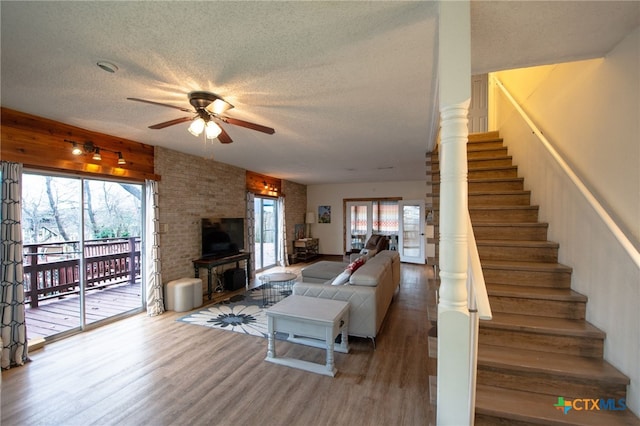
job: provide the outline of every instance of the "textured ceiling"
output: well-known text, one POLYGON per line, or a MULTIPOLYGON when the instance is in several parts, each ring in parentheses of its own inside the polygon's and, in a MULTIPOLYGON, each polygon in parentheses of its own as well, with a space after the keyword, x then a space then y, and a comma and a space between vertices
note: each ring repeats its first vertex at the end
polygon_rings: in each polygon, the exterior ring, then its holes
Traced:
MULTIPOLYGON (((437 66, 437 2, 155 2, 1 2, 1 105, 6 107, 112 135, 209 158, 258 172, 306 184, 340 182, 420 180, 425 178, 425 154, 434 134, 435 83, 437 66), (235 142, 228 145, 205 143, 187 132, 187 123, 152 131, 147 126, 186 115, 178 110, 128 101, 131 96, 190 108, 186 94, 196 90, 214 91, 236 106, 227 115, 275 128, 276 134, 268 135, 231 125, 222 125, 235 142), (109 60, 120 68, 112 75, 94 65, 100 60, 109 60)), ((472 65, 474 73, 602 56, 640 23, 640 2, 499 2, 473 1, 472 6, 472 65)))

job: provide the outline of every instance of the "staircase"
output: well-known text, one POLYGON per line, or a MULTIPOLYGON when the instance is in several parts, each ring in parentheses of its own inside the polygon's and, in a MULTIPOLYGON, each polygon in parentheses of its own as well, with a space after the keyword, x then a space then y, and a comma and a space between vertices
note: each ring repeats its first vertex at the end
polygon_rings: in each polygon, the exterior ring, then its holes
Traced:
MULTIPOLYGON (((558 244, 547 240, 547 224, 538 222, 538 207, 530 204, 530 191, 524 190, 524 184, 497 132, 470 135, 468 146, 469 209, 493 314, 493 321, 480 321, 475 425, 526 425, 530 424, 593 425, 640 424, 640 420, 629 410, 595 410, 592 402, 580 402, 566 414, 554 407, 560 396, 569 401, 588 399, 619 400, 625 397, 629 379, 603 359, 605 333, 585 321, 586 297, 570 289, 572 268, 558 263, 558 244)), ((439 163, 437 153, 431 156, 433 211, 432 223, 435 228, 436 257, 430 263, 438 263, 439 185, 439 163)), ((430 357, 436 358, 437 332, 435 327, 430 341, 430 357)), ((437 309, 434 301, 429 310, 429 316, 434 325, 437 320, 437 309)), ((430 368, 434 376, 436 360, 431 359, 430 368)), ((436 281, 430 284, 435 291, 438 285, 436 281)))

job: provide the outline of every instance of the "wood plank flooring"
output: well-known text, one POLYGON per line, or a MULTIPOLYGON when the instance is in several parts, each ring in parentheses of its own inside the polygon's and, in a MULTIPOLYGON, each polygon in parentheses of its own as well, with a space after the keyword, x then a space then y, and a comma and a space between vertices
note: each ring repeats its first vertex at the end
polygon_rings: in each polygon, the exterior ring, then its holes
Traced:
MULTIPOLYGON (((391 304, 374 349, 368 339, 350 338, 350 354, 335 353, 337 376, 332 378, 265 362, 267 339, 180 323, 175 320, 186 313, 169 312, 154 318, 141 314, 46 345, 43 349, 30 354, 31 362, 24 366, 2 372, 2 426, 42 424, 69 425, 333 425, 424 425, 430 422, 427 339, 430 324, 427 318, 428 279, 433 273, 429 266, 403 264, 401 287, 391 304)), ((278 341, 280 355, 324 363, 324 350, 278 341)))

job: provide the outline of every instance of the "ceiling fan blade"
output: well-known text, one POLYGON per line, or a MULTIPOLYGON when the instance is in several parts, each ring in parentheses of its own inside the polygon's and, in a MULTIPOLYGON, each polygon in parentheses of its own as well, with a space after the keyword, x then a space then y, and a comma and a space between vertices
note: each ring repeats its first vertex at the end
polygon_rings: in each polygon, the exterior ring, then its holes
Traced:
POLYGON ((229 117, 222 116, 218 116, 219 119, 227 123, 247 128, 269 134, 274 134, 275 130, 272 128, 253 123, 229 117))
POLYGON ((220 126, 221 132, 218 136, 218 139, 221 143, 226 144, 232 143, 233 141, 225 130, 221 127, 220 126))
POLYGON ((164 122, 149 126, 150 129, 161 129, 174 125, 193 120, 193 117, 183 117, 181 118, 180 118, 164 122))
POLYGON ((194 110, 190 109, 181 107, 168 104, 161 103, 137 98, 132 98, 128 97, 127 100, 135 101, 140 102, 161 106, 168 107, 191 113, 194 110))

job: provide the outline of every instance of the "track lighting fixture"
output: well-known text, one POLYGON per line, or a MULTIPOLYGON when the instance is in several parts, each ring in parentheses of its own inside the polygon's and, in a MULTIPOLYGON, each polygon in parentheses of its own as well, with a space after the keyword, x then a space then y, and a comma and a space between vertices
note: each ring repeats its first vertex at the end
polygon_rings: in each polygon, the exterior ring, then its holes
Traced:
POLYGON ((92 157, 92 159, 97 161, 101 161, 102 158, 101 157, 100 150, 101 149, 96 147, 92 157))
POLYGON ((82 153, 83 151, 78 146, 76 142, 73 142, 72 154, 77 155, 83 154, 82 153))
POLYGON ((119 165, 126 165, 126 161, 123 156, 122 152, 118 151, 114 151, 96 146, 92 141, 88 141, 82 144, 80 144, 77 142, 65 139, 64 141, 68 143, 72 144, 72 154, 77 156, 84 154, 92 154, 92 159, 95 161, 101 161, 102 159, 101 151, 105 151, 113 153, 118 156, 117 163, 119 165))

